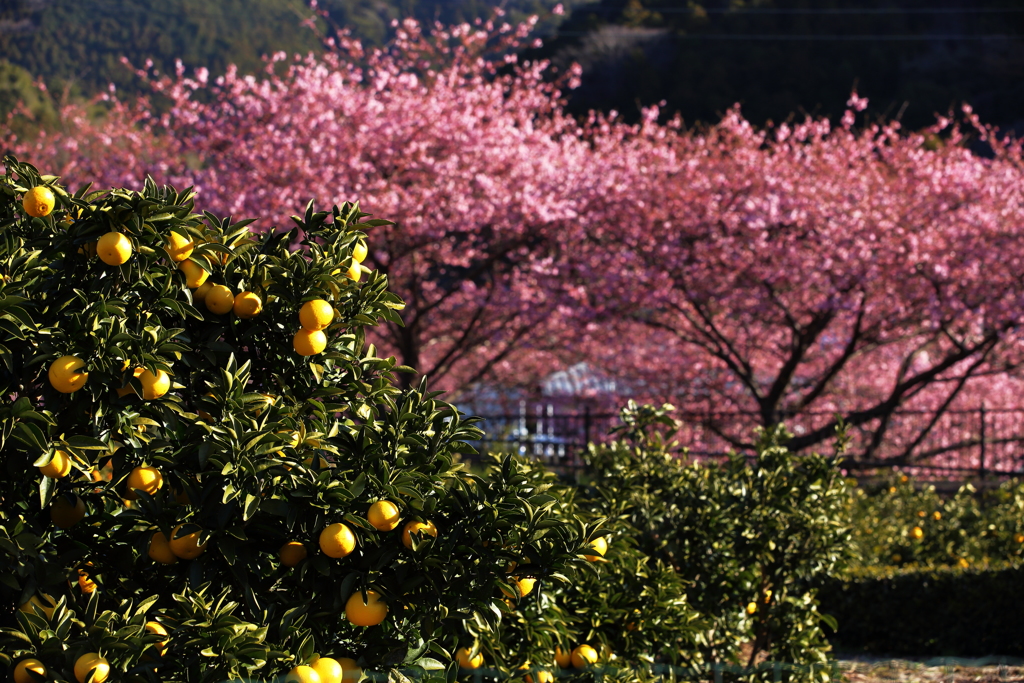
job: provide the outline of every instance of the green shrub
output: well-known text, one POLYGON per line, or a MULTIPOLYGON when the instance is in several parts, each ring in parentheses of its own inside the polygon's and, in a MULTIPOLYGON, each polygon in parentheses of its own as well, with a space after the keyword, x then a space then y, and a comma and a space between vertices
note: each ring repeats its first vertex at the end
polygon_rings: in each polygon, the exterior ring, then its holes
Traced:
POLYGON ((1024 603, 1024 567, 1004 565, 990 568, 882 568, 857 570, 848 577, 831 579, 823 582, 819 595, 823 608, 836 618, 839 626, 831 640, 841 648, 883 654, 923 656, 932 655, 951 656, 1024 655, 1024 612, 1018 607, 1024 603))

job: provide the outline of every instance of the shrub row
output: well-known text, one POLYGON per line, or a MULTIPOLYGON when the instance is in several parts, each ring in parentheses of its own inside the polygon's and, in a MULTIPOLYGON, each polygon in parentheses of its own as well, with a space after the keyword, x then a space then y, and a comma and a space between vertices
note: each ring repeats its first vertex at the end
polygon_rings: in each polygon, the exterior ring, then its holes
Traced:
POLYGON ((985 656, 994 654, 1024 657, 1024 613, 1017 607, 1024 603, 1024 566, 1002 565, 978 568, 945 567, 863 568, 851 571, 847 577, 830 579, 822 584, 819 594, 822 610, 835 618, 839 628, 830 639, 837 649, 862 651, 880 654, 925 656, 985 656))

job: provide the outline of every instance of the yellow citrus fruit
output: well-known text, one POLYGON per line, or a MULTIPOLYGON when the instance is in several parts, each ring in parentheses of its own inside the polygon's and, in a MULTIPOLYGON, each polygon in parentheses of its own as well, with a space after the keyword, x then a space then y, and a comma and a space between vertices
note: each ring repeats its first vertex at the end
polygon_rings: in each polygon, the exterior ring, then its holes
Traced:
POLYGON ((170 257, 173 262, 181 262, 188 258, 194 250, 195 244, 192 239, 177 232, 172 231, 168 236, 167 240, 166 249, 170 257))
MULTIPOLYGON (((148 633, 164 636, 169 636, 168 632, 164 626, 158 622, 154 621, 147 621, 144 627, 148 633)), ((156 643, 155 646, 159 654, 163 654, 166 648, 168 640, 165 637, 165 639, 156 643)))
POLYGON ((234 296, 229 288, 223 285, 215 284, 208 292, 204 300, 207 309, 213 313, 219 315, 225 314, 232 310, 234 302, 234 296))
POLYGON ((343 672, 343 681, 356 682, 362 677, 362 671, 358 666, 355 660, 351 658, 337 658, 338 663, 342 666, 343 672))
POLYGON ((602 558, 607 553, 608 545, 606 538, 600 537, 590 542, 589 546, 594 552, 594 554, 589 554, 585 555, 586 559, 591 562, 595 562, 602 558))
POLYGON ((14 683, 36 683, 45 679, 47 674, 46 668, 38 659, 24 659, 16 665, 13 672, 13 677, 14 683))
POLYGON ((471 657, 470 656, 471 649, 463 647, 458 649, 456 653, 456 659, 458 662, 460 667, 464 669, 476 669, 483 665, 484 659, 482 653, 478 652, 475 656, 471 657))
POLYGON ((1017 533, 1014 537, 1014 541, 1019 544, 1024 544, 1024 533, 1017 533))
POLYGON ((389 501, 384 500, 373 503, 370 507, 367 513, 367 519, 373 527, 380 531, 390 531, 396 528, 400 522, 400 513, 398 507, 389 501))
POLYGON ((19 606, 19 610, 28 614, 35 614, 35 608, 39 608, 48 619, 52 617, 52 615, 56 608, 56 602, 53 597, 47 594, 42 593, 32 595, 29 600, 19 606))
POLYGON ((76 495, 70 501, 67 496, 56 497, 50 507, 50 517, 56 527, 63 529, 68 529, 72 527, 84 518, 86 510, 84 502, 81 498, 76 495))
POLYGON ((757 612, 758 607, 756 602, 750 602, 746 607, 746 613, 751 616, 757 612))
POLYGON ((402 532, 402 541, 406 548, 412 549, 412 533, 429 535, 436 538, 438 533, 437 528, 431 520, 425 523, 416 521, 412 521, 405 525, 402 532))
POLYGON ((279 555, 282 565, 289 567, 294 567, 307 557, 307 550, 303 543, 292 541, 283 545, 279 550, 279 555))
POLYGON ((319 543, 321 550, 329 557, 338 559, 343 558, 352 552, 356 545, 356 539, 350 528, 342 523, 333 523, 325 528, 320 534, 319 543))
POLYGON ((334 309, 330 303, 321 299, 317 299, 304 303, 299 310, 299 320, 301 325, 305 330, 312 331, 322 330, 328 327, 332 322, 334 315, 334 309))
MULTIPOLYGON (((550 671, 544 670, 537 671, 536 679, 537 683, 553 683, 554 677, 550 671)), ((535 683, 535 679, 531 674, 527 673, 524 678, 525 683, 535 683)))
POLYGON ((71 461, 67 454, 63 451, 57 450, 54 454, 50 462, 46 465, 39 467, 40 473, 48 477, 56 479, 62 478, 68 475, 71 469, 71 461))
POLYGON ((205 307, 205 297, 213 287, 213 283, 206 281, 192 292, 193 304, 197 306, 205 307))
POLYGON ((186 259, 179 263, 178 268, 184 273, 186 280, 186 285, 191 289, 195 289, 204 284, 209 276, 208 272, 191 259, 186 259))
POLYGON ((316 670, 309 666, 302 665, 293 668, 288 674, 285 679, 285 683, 321 683, 321 678, 316 670))
POLYGON ((51 364, 48 371, 48 379, 53 388, 62 393, 72 393, 82 388, 88 379, 88 372, 78 372, 86 365, 83 360, 75 356, 62 356, 51 364))
MULTIPOLYGON (((535 587, 536 579, 530 578, 520 578, 518 579, 513 579, 513 583, 518 587, 520 593, 520 597, 525 597, 531 593, 535 587)), ((504 595, 509 598, 516 598, 515 594, 504 588, 500 589, 504 595)))
POLYGON ((933 519, 936 521, 940 521, 942 517, 941 513, 940 511, 937 511, 933 512, 933 519))
POLYGON ((100 259, 108 265, 115 266, 123 265, 131 258, 133 250, 131 241, 123 234, 115 231, 111 231, 102 236, 97 243, 97 253, 100 259))
POLYGON ((346 603, 345 614, 350 623, 359 626, 374 626, 380 624, 386 617, 388 613, 387 605, 376 591, 368 590, 365 601, 362 594, 359 590, 352 594, 346 603))
POLYGON ((321 683, 342 683, 344 671, 340 662, 335 659, 328 657, 319 657, 309 665, 319 676, 321 683))
POLYGON ((350 279, 356 282, 359 282, 362 276, 362 269, 360 265, 357 261, 353 260, 349 268, 346 272, 346 276, 350 279))
POLYGON ((110 670, 109 662, 97 653, 93 652, 82 655, 76 661, 74 667, 74 674, 79 683, 86 683, 91 672, 92 675, 92 683, 104 683, 109 676, 110 670))
POLYGON ((169 546, 172 553, 180 559, 192 560, 200 556, 206 549, 208 543, 199 544, 199 538, 203 530, 194 524, 180 524, 172 530, 169 546))
POLYGON ((245 319, 250 319, 259 315, 262 310, 263 305, 262 301, 258 295, 249 291, 244 291, 235 296, 233 303, 233 311, 237 317, 245 319))
POLYGON ((571 651, 563 651, 560 647, 556 647, 554 654, 554 660, 557 666, 564 668, 569 668, 571 665, 571 651))
POLYGON ((580 669, 585 668, 596 663, 598 659, 598 654, 596 650, 587 644, 582 644, 573 650, 571 656, 571 662, 574 667, 580 669))
POLYGON ((152 496, 156 495, 158 491, 162 488, 164 482, 162 473, 157 468, 146 466, 138 466, 133 469, 126 480, 127 498, 132 499, 137 498, 136 490, 142 491, 152 496))
POLYGON ((82 569, 78 569, 78 584, 83 594, 88 594, 93 593, 96 589, 97 585, 91 578, 86 570, 82 569))
POLYGON ((293 336, 293 348, 300 356, 309 356, 316 355, 324 351, 327 345, 327 337, 323 331, 312 331, 302 328, 293 336))
POLYGON ((165 564, 172 564, 178 561, 178 558, 172 551, 166 536, 162 531, 157 531, 152 535, 147 555, 155 561, 165 564))
POLYGON ((29 216, 36 217, 44 217, 49 215, 53 210, 55 206, 55 197, 52 191, 46 186, 36 186, 27 192, 23 199, 22 205, 24 210, 29 216))
MULTIPOLYGON (((143 399, 148 400, 159 399, 167 393, 171 386, 171 377, 163 370, 158 370, 156 374, 145 368, 140 367, 133 370, 133 376, 139 379, 143 386, 143 399)), ((122 397, 135 392, 130 384, 116 390, 117 394, 122 397)))
POLYGON ((911 538, 918 540, 922 539, 924 534, 923 530, 920 527, 916 526, 911 529, 910 534, 911 538))
POLYGON ((368 255, 368 247, 365 240, 359 240, 353 248, 352 258, 358 263, 362 263, 368 255))

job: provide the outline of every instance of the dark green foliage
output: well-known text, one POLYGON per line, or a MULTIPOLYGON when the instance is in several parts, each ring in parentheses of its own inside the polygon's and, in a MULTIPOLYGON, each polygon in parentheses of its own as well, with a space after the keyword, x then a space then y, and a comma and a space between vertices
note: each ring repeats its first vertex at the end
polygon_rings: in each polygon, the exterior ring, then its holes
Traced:
POLYGON ((457 457, 482 433, 423 385, 400 390, 394 374, 404 370, 363 342, 365 326, 396 320, 401 304, 378 271, 358 284, 345 276, 355 243, 386 220, 370 220, 352 203, 317 213, 310 204, 291 230, 250 236, 245 224, 194 211, 192 194, 147 182, 144 190, 69 194, 51 177, 8 157, 0 181, 0 427, 0 666, 32 655, 65 680, 78 655, 96 651, 109 659, 118 680, 130 681, 270 680, 319 655, 358 658, 363 668, 400 681, 408 675, 455 676, 449 643, 469 627, 484 633, 499 625, 506 560, 492 550, 507 539, 532 560, 531 573, 555 581, 573 572, 586 528, 556 516, 553 503, 528 486, 519 462, 506 457, 485 480, 465 472, 457 457), (200 304, 165 247, 171 230, 196 241, 191 259, 234 293, 251 290, 265 303, 260 316, 215 315, 200 304), (303 301, 326 299, 335 312, 324 353, 302 358, 291 347, 303 301), (148 554, 152 537, 182 524, 198 531, 206 553, 162 564, 148 554), (349 597, 369 588, 381 594, 390 610, 384 622, 368 628, 351 624, 344 614, 349 597), (58 393, 48 379, 49 364, 65 354, 84 360, 87 382, 75 393, 58 393), (87 249, 96 238, 112 229, 131 239, 134 254, 123 266, 108 266, 87 249), (174 381, 167 395, 146 400, 114 391, 128 385, 143 390, 132 369, 169 371, 174 381), (347 523, 357 542, 350 555, 336 560, 319 551, 320 532, 331 523, 347 523), (56 528, 46 510, 55 498, 76 494, 86 503, 86 517, 69 528, 56 528), (138 465, 158 468, 166 485, 126 504, 128 474, 138 465), (20 206, 25 191, 43 183, 57 195, 57 209, 45 218, 28 218, 20 206), (399 507, 400 527, 377 530, 366 520, 369 506, 382 499, 399 507), (167 652, 155 663, 144 658, 155 637, 142 630, 146 620, 159 620, 169 632, 167 652), (439 533, 403 546, 401 525, 413 520, 435 522, 439 533), (52 616, 14 609, 38 594, 52 595, 58 606, 52 616), (60 479, 39 472, 59 450, 70 454, 71 472, 60 479), (277 554, 287 540, 304 544, 309 556, 290 569, 277 554), (86 592, 77 581, 80 569, 99 587, 86 592))
POLYGON ((847 578, 826 580, 818 593, 824 610, 836 617, 839 628, 830 639, 845 651, 857 650, 879 654, 922 656, 986 656, 991 655, 1024 656, 1024 614, 1019 607, 1024 601, 1024 568, 1018 565, 973 569, 952 567, 896 569, 892 568, 862 569, 854 572, 847 578))

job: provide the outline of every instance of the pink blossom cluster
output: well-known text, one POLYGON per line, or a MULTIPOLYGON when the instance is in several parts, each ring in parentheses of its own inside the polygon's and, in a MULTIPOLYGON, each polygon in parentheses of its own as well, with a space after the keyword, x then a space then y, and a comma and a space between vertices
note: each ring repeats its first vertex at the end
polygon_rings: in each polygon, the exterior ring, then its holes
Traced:
MULTIPOLYGON (((748 412, 764 425, 782 419, 797 427, 801 446, 827 440, 839 412, 855 427, 863 451, 875 440, 913 445, 937 427, 924 420, 907 436, 888 430, 896 410, 1020 406, 1020 330, 1024 308, 1023 161, 1020 144, 983 125, 967 107, 959 121, 941 117, 928 131, 903 131, 897 121, 873 122, 863 113, 868 102, 854 93, 838 126, 816 117, 759 130, 732 109, 717 125, 689 130, 650 107, 635 126, 622 123, 614 113, 577 120, 565 113, 562 90, 579 80, 578 69, 550 79, 550 64, 516 59, 533 26, 502 24, 500 13, 493 21, 424 30, 412 20, 396 26, 396 39, 374 51, 341 34, 323 56, 272 55, 263 74, 211 76, 203 69, 166 76, 140 69, 152 86, 153 96, 128 101, 107 95, 105 116, 98 120, 76 105, 63 108, 63 129, 27 141, 8 136, 4 146, 42 168, 105 186, 138 185, 146 174, 179 186, 195 185, 201 206, 216 213, 262 217, 258 227, 282 226, 312 197, 321 208, 348 200, 397 224, 371 233, 369 264, 385 273, 407 304, 405 326, 381 329, 380 343, 445 389, 462 390, 480 381, 527 387, 555 368, 585 359, 612 376, 633 397, 669 400, 688 409, 748 412)), ((721 428, 729 443, 749 441, 749 426, 721 428)))

